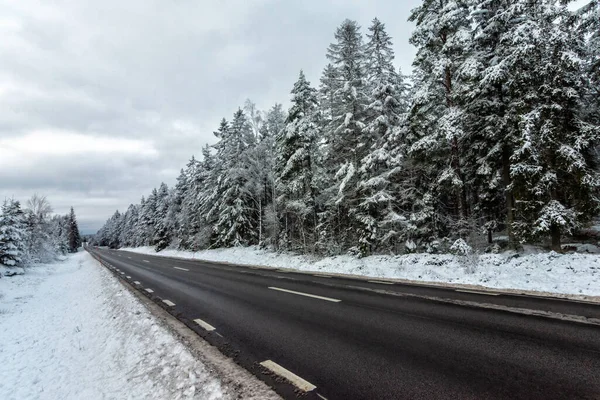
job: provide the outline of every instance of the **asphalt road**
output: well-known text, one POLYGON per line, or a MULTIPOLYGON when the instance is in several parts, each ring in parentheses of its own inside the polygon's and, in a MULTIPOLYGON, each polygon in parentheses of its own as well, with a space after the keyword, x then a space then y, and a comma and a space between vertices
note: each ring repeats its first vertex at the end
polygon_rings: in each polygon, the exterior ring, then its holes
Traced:
POLYGON ((116 274, 152 298, 222 351, 272 386, 286 399, 305 394, 298 386, 308 392, 304 398, 357 399, 600 399, 600 306, 589 303, 527 296, 461 291, 423 285, 394 284, 357 279, 175 259, 103 249, 90 249, 93 254, 114 270, 116 274), (292 372, 296 387, 280 377, 292 372))

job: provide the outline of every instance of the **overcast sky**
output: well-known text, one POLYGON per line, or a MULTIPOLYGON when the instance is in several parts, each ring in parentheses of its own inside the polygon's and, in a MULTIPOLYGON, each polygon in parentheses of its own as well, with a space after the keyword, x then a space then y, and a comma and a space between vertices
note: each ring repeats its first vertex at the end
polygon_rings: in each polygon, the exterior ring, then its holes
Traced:
POLYGON ((295 1, 243 0, 211 1, 185 0, 40 0, 0 0, 0 200, 12 197, 24 201, 34 193, 48 196, 57 213, 65 213, 74 205, 83 232, 96 231, 116 209, 124 210, 163 181, 172 186, 179 171, 193 154, 199 156, 202 144, 215 142, 213 133, 222 117, 229 117, 249 97, 262 109, 269 109, 276 101, 287 105, 291 88, 301 67, 315 86, 326 63, 325 53, 337 26, 346 18, 358 20, 364 32, 375 15, 385 23, 394 40, 397 65, 409 72, 415 49, 407 42, 413 27, 407 20, 411 9, 419 4, 420 0, 310 0, 295 1))

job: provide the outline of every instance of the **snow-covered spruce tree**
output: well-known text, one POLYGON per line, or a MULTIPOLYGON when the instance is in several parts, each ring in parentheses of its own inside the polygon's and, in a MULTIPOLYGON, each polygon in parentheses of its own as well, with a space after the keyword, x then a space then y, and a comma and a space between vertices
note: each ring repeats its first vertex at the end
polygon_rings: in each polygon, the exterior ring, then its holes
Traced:
POLYGON ((170 232, 167 219, 170 197, 168 186, 163 181, 157 191, 155 212, 153 218, 155 222, 154 225, 154 236, 152 242, 157 252, 162 250, 170 244, 172 231, 170 232))
POLYGON ((585 68, 583 39, 571 25, 572 14, 563 6, 559 6, 553 1, 547 0, 531 4, 527 14, 530 18, 523 32, 528 34, 530 47, 529 62, 533 89, 526 99, 526 112, 521 117, 519 126, 521 134, 511 161, 511 174, 513 181, 516 211, 515 231, 522 241, 550 234, 553 249, 561 252, 561 236, 572 231, 599 211, 599 200, 600 178, 594 164, 592 152, 597 145, 600 132, 599 126, 584 122, 581 118, 585 85, 583 74, 585 68))
POLYGON ((121 247, 134 247, 138 246, 138 242, 136 236, 137 226, 139 219, 139 206, 130 204, 127 210, 122 217, 122 226, 118 241, 121 247))
POLYGON ((156 207, 158 192, 155 187, 143 203, 140 215, 140 220, 139 233, 142 239, 142 245, 146 246, 150 246, 154 245, 153 240, 155 236, 156 218, 155 220, 156 212, 156 207))
POLYGON ((177 235, 179 239, 179 247, 183 249, 198 250, 209 246, 210 234, 206 235, 204 231, 206 226, 202 206, 202 197, 205 192, 205 188, 215 189, 206 183, 207 165, 212 164, 210 151, 206 145, 202 151, 204 155, 203 161, 198 160, 192 156, 179 178, 177 182, 176 191, 181 198, 181 203, 180 210, 177 216, 177 235))
POLYGON ((68 234, 67 232, 68 240, 68 250, 72 253, 77 252, 78 248, 81 247, 82 242, 75 213, 72 206, 68 215, 68 234))
POLYGON ((458 103, 463 107, 466 144, 467 184, 471 190, 471 211, 480 228, 487 230, 489 242, 494 231, 506 227, 511 247, 515 247, 516 243, 512 228, 515 220, 514 211, 514 198, 511 172, 511 159, 520 136, 519 122, 527 106, 525 101, 531 92, 535 92, 533 73, 531 66, 531 53, 534 49, 531 39, 534 16, 531 12, 530 2, 502 0, 473 0, 473 30, 468 45, 468 56, 460 71, 463 84, 456 96, 458 103))
MULTIPOLYGON (((335 94, 339 89, 341 85, 341 80, 339 77, 339 72, 330 62, 324 69, 321 76, 319 89, 317 95, 319 101, 321 117, 320 119, 321 125, 322 132, 331 132, 333 129, 333 111, 335 100, 335 94)), ((329 133, 325 136, 329 137, 333 134, 329 133)))
POLYGON ((275 206, 275 141, 277 136, 285 127, 286 114, 283 109, 281 104, 276 104, 264 114, 264 119, 258 131, 258 144, 247 151, 251 174, 248 183, 248 191, 253 194, 254 202, 257 209, 258 221, 259 245, 277 245, 279 234, 279 223, 275 206))
POLYGON ((223 141, 229 137, 230 124, 224 117, 220 123, 219 128, 212 133, 219 141, 211 147, 216 150, 214 155, 208 150, 205 156, 205 161, 207 159, 206 155, 210 157, 214 157, 214 162, 213 167, 207 174, 207 183, 204 190, 199 193, 199 200, 200 212, 204 217, 212 230, 212 237, 210 245, 214 244, 216 240, 214 228, 219 216, 219 201, 221 197, 223 187, 222 184, 222 177, 226 172, 225 165, 221 162, 222 156, 225 152, 223 141))
POLYGON ((362 224, 357 213, 360 200, 357 189, 358 177, 357 173, 362 159, 367 155, 374 141, 370 134, 366 131, 367 111, 369 100, 367 93, 364 47, 359 25, 355 21, 345 20, 335 32, 336 41, 329 46, 327 56, 335 69, 339 85, 333 96, 331 129, 324 132, 327 145, 325 160, 325 167, 332 180, 332 185, 325 190, 328 197, 325 212, 321 214, 320 229, 324 234, 320 239, 320 247, 327 248, 332 241, 343 249, 351 248, 357 252, 358 230, 362 224))
POLYGON ((120 248, 121 244, 120 240, 121 236, 123 219, 121 213, 117 210, 106 223, 105 228, 106 228, 102 234, 102 245, 107 246, 111 248, 120 248))
POLYGON ((217 192, 219 196, 216 200, 217 221, 214 227, 216 246, 228 247, 255 244, 258 236, 256 231, 257 221, 254 194, 248 190, 249 174, 249 163, 247 150, 255 145, 255 138, 246 116, 242 110, 238 109, 233 118, 231 124, 217 145, 217 154, 223 173, 219 177, 217 192))
POLYGON ((392 40, 385 30, 385 26, 378 19, 374 19, 367 35, 369 40, 365 47, 367 80, 371 93, 371 102, 368 108, 368 124, 365 131, 372 142, 367 154, 360 162, 358 189, 360 200, 356 214, 360 223, 359 240, 359 248, 362 255, 367 255, 380 243, 390 229, 389 222, 399 215, 397 194, 398 189, 391 181, 399 181, 400 166, 403 158, 400 137, 401 121, 405 112, 400 101, 404 96, 399 87, 400 80, 393 64, 394 56, 392 40), (383 229, 379 229, 384 223, 388 225, 383 229))
POLYGON ((439 236, 456 235, 465 235, 467 231, 465 225, 468 214, 463 159, 465 145, 462 123, 462 110, 454 97, 461 83, 457 72, 465 59, 465 49, 470 27, 468 7, 466 1, 442 0, 424 0, 422 5, 412 10, 410 21, 416 22, 416 28, 409 41, 417 47, 417 54, 413 64, 415 68, 414 83, 416 89, 408 119, 408 135, 412 142, 408 152, 414 169, 413 176, 418 177, 414 183, 421 199, 429 199, 428 204, 420 203, 415 205, 413 223, 427 221, 427 226, 418 226, 415 232, 419 232, 422 240, 429 241, 439 236), (432 212, 436 215, 424 216, 423 212, 432 212))
POLYGON ((591 0, 584 6, 579 9, 576 14, 577 18, 578 32, 583 37, 587 37, 585 48, 585 61, 586 93, 584 99, 585 103, 583 116, 584 120, 596 125, 600 124, 600 1, 596 0, 591 0))
POLYGON ((315 240, 316 217, 314 184, 313 179, 314 157, 316 141, 320 135, 317 92, 306 79, 304 73, 300 71, 299 77, 292 90, 291 106, 285 123, 285 128, 278 133, 276 143, 276 164, 275 169, 278 209, 281 215, 283 234, 282 247, 289 249, 301 249, 305 252, 311 251, 315 240))
POLYGON ((5 200, 1 208, 0 221, 0 265, 8 267, 15 267, 20 265, 23 261, 25 241, 24 218, 23 212, 18 201, 12 200, 5 200))
MULTIPOLYGON (((67 216, 63 215, 54 215, 50 221, 50 228, 52 240, 52 246, 54 250, 57 254, 65 255, 68 251, 68 241, 67 216)), ((105 232, 105 226, 98 232, 105 232)))

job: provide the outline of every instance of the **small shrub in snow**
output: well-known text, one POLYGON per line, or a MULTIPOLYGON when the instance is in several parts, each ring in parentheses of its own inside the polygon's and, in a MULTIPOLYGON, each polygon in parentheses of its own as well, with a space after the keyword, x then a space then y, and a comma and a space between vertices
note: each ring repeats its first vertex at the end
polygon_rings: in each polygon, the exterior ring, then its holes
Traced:
POLYGON ((405 251, 407 254, 411 253, 415 253, 417 250, 417 246, 415 242, 412 240, 410 239, 405 242, 405 251))
POLYGON ((450 252, 455 255, 465 256, 469 255, 473 253, 473 249, 461 238, 456 240, 450 248, 450 252))

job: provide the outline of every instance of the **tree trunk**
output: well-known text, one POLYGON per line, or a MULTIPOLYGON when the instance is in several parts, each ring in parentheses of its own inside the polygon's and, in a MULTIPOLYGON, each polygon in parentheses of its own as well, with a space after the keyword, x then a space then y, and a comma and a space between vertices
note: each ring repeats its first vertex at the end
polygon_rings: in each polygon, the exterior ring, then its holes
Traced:
POLYGON ((506 217, 506 222, 509 248, 516 249, 516 242, 512 226, 514 222, 514 200, 512 190, 508 190, 511 183, 510 172, 510 153, 508 147, 504 145, 502 155, 502 176, 505 189, 505 197, 507 213, 506 217))
POLYGON ((553 224, 552 224, 550 229, 551 237, 552 242, 551 249, 557 252, 562 252, 561 241, 561 234, 560 229, 557 225, 553 224))

